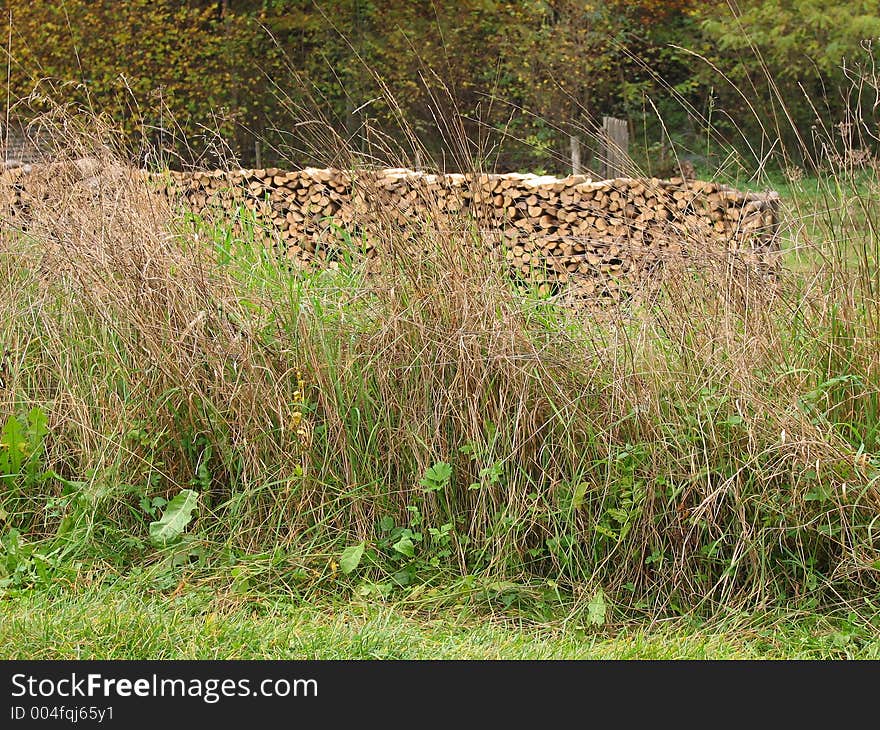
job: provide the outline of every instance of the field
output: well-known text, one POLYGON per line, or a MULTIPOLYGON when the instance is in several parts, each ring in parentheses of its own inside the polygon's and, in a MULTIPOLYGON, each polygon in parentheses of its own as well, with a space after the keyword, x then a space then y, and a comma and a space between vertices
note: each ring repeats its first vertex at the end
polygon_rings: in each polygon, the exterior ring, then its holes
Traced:
POLYGON ((0 589, 4 606, 0 635, 3 657, 543 658, 877 657, 879 538, 878 210, 876 169, 836 170, 783 188, 785 266, 773 280, 711 259, 664 272, 656 291, 615 308, 574 312, 508 280, 481 253, 479 236, 464 218, 426 227, 419 235, 424 256, 410 257, 392 230, 384 241, 387 265, 368 275, 356 256, 332 271, 304 272, 284 266, 255 241, 249 221, 207 220, 162 202, 104 149, 91 150, 107 171, 101 186, 89 188, 60 175, 0 237, 0 414, 0 589))

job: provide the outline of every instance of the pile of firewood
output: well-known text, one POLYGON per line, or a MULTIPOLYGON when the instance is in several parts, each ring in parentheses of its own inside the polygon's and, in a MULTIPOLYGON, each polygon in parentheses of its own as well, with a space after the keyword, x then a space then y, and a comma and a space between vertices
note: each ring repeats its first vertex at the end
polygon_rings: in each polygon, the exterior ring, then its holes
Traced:
POLYGON ((197 212, 247 210, 264 240, 287 256, 307 264, 330 266, 348 245, 371 257, 387 231, 415 233, 429 219, 435 226, 446 218, 467 215, 477 222, 487 241, 500 248, 511 270, 546 292, 565 290, 578 296, 620 298, 621 293, 656 270, 657 265, 670 258, 687 257, 717 248, 770 262, 777 247, 778 195, 745 193, 715 183, 693 180, 617 179, 594 182, 583 176, 556 177, 516 174, 429 174, 399 168, 357 172, 308 168, 290 173, 276 169, 223 172, 168 173, 162 191, 173 197, 184 198, 197 212))
MULTIPOLYGON (((724 253, 773 268, 778 248, 778 194, 741 192, 713 182, 679 179, 614 179, 594 182, 583 176, 558 177, 516 174, 430 174, 399 168, 369 171, 306 168, 295 172, 272 169, 200 172, 143 173, 160 193, 204 216, 219 216, 238 229, 249 225, 257 240, 276 249, 277 254, 308 266, 334 266, 343 255, 374 257, 381 254, 382 241, 406 239, 418 245, 419 233, 428 222, 436 229, 465 219, 474 222, 483 239, 519 278, 548 293, 561 292, 572 298, 620 298, 625 292, 652 278, 666 262, 724 253)), ((35 173, 12 169, 0 175, 0 199, 14 209, 23 207, 28 196, 28 181, 35 173)))

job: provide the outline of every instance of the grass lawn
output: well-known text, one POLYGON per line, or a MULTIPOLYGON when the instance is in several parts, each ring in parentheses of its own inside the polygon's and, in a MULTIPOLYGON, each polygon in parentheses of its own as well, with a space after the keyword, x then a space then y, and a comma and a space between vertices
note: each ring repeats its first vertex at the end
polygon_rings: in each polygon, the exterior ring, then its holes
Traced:
POLYGON ((196 587, 169 596, 123 580, 114 585, 96 584, 62 592, 34 591, 6 600, 0 625, 0 656, 4 659, 623 659, 775 659, 846 658, 880 659, 880 638, 847 622, 809 614, 733 616, 707 623, 684 619, 648 624, 611 625, 596 629, 558 619, 541 623, 498 615, 483 615, 469 606, 422 613, 397 605, 372 602, 305 604, 290 598, 226 598, 196 587))

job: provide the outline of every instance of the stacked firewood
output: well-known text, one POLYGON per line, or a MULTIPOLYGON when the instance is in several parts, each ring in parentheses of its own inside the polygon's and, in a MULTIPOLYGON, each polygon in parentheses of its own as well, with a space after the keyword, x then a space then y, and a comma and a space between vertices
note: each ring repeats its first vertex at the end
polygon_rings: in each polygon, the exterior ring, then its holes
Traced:
POLYGON ((717 183, 694 180, 617 179, 594 182, 581 175, 561 178, 523 174, 429 174, 398 168, 367 172, 308 168, 290 173, 275 169, 223 172, 169 173, 164 190, 169 195, 185 198, 197 212, 248 210, 262 237, 282 254, 307 264, 330 265, 348 248, 373 256, 384 232, 406 230, 414 234, 427 219, 436 224, 445 217, 469 214, 484 232, 487 241, 500 248, 512 272, 546 292, 565 291, 576 296, 620 298, 621 294, 668 260, 722 249, 770 262, 777 247, 778 197, 775 193, 756 194, 740 192, 717 183))
MULTIPOLYGON (((374 257, 382 252, 382 241, 408 239, 416 246, 427 222, 436 229, 462 219, 473 220, 485 240, 518 278, 548 293, 565 292, 567 297, 617 299, 651 277, 667 262, 723 253, 773 267, 777 250, 779 196, 775 193, 744 193, 714 182, 679 179, 614 179, 595 182, 581 175, 562 178, 524 174, 429 174, 401 168, 366 171, 308 168, 295 171, 268 169, 150 174, 151 183, 170 199, 183 202, 198 215, 219 216, 236 228, 250 227, 257 240, 276 249, 277 254, 307 266, 334 267, 343 255, 374 257)), ((22 200, 27 197, 26 173, 13 174, 1 194, 22 200)))

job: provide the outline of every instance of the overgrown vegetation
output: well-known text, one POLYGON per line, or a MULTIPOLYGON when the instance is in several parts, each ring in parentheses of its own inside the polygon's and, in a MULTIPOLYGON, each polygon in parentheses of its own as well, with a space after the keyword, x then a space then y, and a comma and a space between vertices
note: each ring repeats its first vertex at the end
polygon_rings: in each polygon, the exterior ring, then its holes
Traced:
POLYGON ((323 273, 289 269, 255 241, 246 215, 236 228, 170 208, 104 147, 99 185, 83 185, 74 166, 45 179, 45 195, 33 199, 26 220, 3 227, 0 323, 5 352, 2 392, 2 586, 7 595, 73 580, 98 559, 118 571, 146 570, 155 589, 172 590, 187 582, 212 581, 236 595, 352 596, 432 607, 462 603, 546 618, 563 611, 594 627, 628 618, 790 607, 837 610, 872 621, 880 572, 878 422, 875 173, 840 174, 824 185, 815 229, 827 233, 809 269, 767 281, 727 262, 695 259, 690 268, 666 271, 658 293, 613 311, 572 313, 506 282, 467 220, 437 220, 421 232, 415 257, 406 238, 389 229, 380 268, 369 275, 356 254, 323 273))
MULTIPOLYGON (((770 168, 785 187, 784 266, 771 280, 734 256, 699 255, 700 241, 689 241, 689 266, 664 268, 656 290, 614 308, 573 312, 505 278, 472 220, 437 216, 411 239, 389 226, 375 261, 362 261, 357 239, 339 230, 346 252, 326 271, 304 271, 279 260, 258 239, 247 211, 210 221, 168 204, 130 166, 129 138, 111 133, 86 105, 55 108, 37 124, 57 159, 93 158, 98 173, 86 179, 75 165, 57 167, 24 215, 3 220, 0 242, 0 596, 20 611, 67 599, 57 631, 76 621, 76 595, 94 609, 101 601, 196 601, 193 616, 222 605, 230 643, 250 634, 239 623, 240 609, 272 605, 267 628, 280 642, 293 640, 276 626, 291 604, 334 605, 369 614, 391 604, 421 616, 463 616, 577 627, 578 637, 657 620, 716 621, 728 632, 749 625, 759 638, 730 650, 748 655, 777 655, 751 617, 767 614, 786 628, 786 655, 875 656, 880 580, 880 309, 879 168, 870 152, 877 75, 862 68, 840 102, 854 134, 817 122, 812 140, 800 136, 797 115, 773 115, 772 107, 787 100, 780 87, 771 88, 769 127, 756 111, 753 122, 769 140, 750 183, 762 185, 770 168), (790 622, 809 624, 807 639, 790 622)), ((444 123, 463 158, 471 150, 466 123, 454 109, 444 123)), ((0 628, 0 642, 20 631, 32 643, 35 628, 22 619, 0 628)), ((738 160, 716 171, 726 181, 742 182, 738 160)), ((337 139, 339 128, 315 121, 316 138, 337 139)), ((274 638, 252 652, 247 657, 278 650, 274 638)), ((148 637, 142 621, 131 618, 132 635, 148 637)), ((407 142, 419 142, 418 124, 405 130, 407 142)), ((405 119, 388 87, 382 97, 405 119)), ((138 656, 132 647, 120 646, 118 656, 138 656)), ((562 644, 558 655, 583 655, 562 644)), ((407 157, 400 145, 387 161, 407 157)), ((153 634, 150 646, 169 651, 153 634)))

